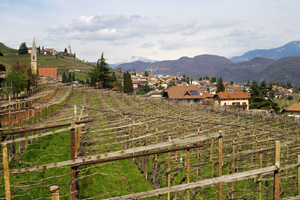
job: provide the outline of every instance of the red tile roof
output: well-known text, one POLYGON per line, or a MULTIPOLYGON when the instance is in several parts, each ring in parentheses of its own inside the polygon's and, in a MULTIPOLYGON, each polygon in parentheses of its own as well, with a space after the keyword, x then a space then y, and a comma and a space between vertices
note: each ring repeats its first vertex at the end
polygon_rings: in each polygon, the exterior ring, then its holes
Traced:
POLYGON ((292 112, 295 111, 293 112, 297 111, 300 112, 300 104, 294 104, 292 105, 285 110, 288 111, 292 112))
POLYGON ((246 93, 238 91, 233 91, 235 92, 220 92, 215 95, 216 96, 220 97, 219 98, 219 99, 224 100, 229 99, 227 100, 232 99, 250 99, 250 96, 246 93))
POLYGON ((193 85, 188 86, 182 85, 178 86, 173 86, 164 91, 167 93, 169 98, 172 99, 202 99, 206 98, 205 92, 201 89, 193 85), (191 91, 196 90, 198 94, 199 95, 193 95, 191 91))
POLYGON ((205 92, 206 98, 213 98, 214 96, 214 94, 211 94, 207 92, 205 92))

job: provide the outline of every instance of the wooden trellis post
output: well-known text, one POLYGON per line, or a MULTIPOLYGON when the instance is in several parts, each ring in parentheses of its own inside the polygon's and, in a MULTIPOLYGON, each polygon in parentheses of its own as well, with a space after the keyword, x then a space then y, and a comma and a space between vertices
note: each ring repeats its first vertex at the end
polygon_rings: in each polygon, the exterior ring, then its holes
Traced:
POLYGON ((3 164, 4 176, 5 188, 5 192, 6 200, 10 200, 11 199, 10 186, 9 169, 8 160, 7 145, 6 143, 2 143, 3 151, 2 150, 3 154, 3 164))
MULTIPOLYGON (((187 149, 186 159, 187 167, 187 183, 191 182, 190 181, 190 149, 187 149)), ((188 188, 187 193, 187 200, 190 200, 190 191, 188 188)))
POLYGON ((50 189, 51 196, 51 200, 59 200, 60 199, 59 194, 59 187, 57 186, 51 186, 50 189))
MULTIPOLYGON (((235 155, 235 145, 233 140, 232 151, 232 174, 234 174, 235 170, 235 157, 234 159, 235 155)), ((232 182, 231 195, 232 199, 234 199, 234 181, 232 182)))
MULTIPOLYGON (((300 166, 298 166, 298 171, 297 175, 298 179, 297 181, 298 185, 298 196, 300 196, 300 166)), ((298 155, 298 163, 300 163, 300 155, 298 155)))
MULTIPOLYGON (((259 178, 259 200, 263 199, 262 198, 262 175, 260 175, 259 178)), ((263 155, 261 151, 260 156, 260 168, 262 168, 262 163, 263 155)))
MULTIPOLYGON (((168 187, 172 186, 171 185, 171 172, 170 174, 171 166, 171 152, 169 152, 168 155, 168 172, 169 170, 168 177, 168 187)), ((171 194, 169 191, 168 196, 168 200, 170 200, 171 196, 171 194)), ((171 141, 171 136, 169 136, 169 141, 171 141)), ((171 149, 171 146, 169 146, 169 149, 171 149)))
MULTIPOLYGON (((76 198, 76 167, 71 167, 71 200, 75 200, 76 198)), ((73 127, 71 130, 71 159, 74 160, 75 160, 76 147, 75 134, 75 130, 73 127)), ((73 126, 72 124, 71 126, 73 126)))
POLYGON ((280 141, 276 141, 275 146, 275 165, 277 168, 278 169, 274 171, 274 184, 273 188, 274 192, 274 200, 280 200, 280 141))
MULTIPOLYGON (((223 143, 222 132, 220 129, 219 134, 220 134, 219 139, 219 144, 218 148, 219 154, 219 177, 223 176, 222 175, 222 167, 223 163, 222 158, 222 145, 223 143)), ((221 200, 222 200, 222 182, 219 182, 218 185, 218 199, 221 200)))

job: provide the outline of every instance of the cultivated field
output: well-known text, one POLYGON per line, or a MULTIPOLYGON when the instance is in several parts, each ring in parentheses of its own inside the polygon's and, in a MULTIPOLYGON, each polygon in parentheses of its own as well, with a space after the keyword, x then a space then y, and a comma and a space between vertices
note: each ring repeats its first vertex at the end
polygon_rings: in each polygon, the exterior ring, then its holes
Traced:
POLYGON ((15 199, 50 199, 52 186, 58 186, 61 199, 137 199, 141 198, 156 199, 271 199, 288 198, 299 195, 298 177, 299 131, 299 121, 279 115, 266 115, 236 110, 226 110, 221 108, 146 98, 139 96, 130 96, 120 93, 89 88, 70 88, 59 87, 40 94, 39 98, 25 99, 19 102, 28 102, 24 105, 17 102, 13 105, 4 105, 1 117, 4 134, 2 138, 3 153, 1 166, 4 177, 0 182, 0 198, 4 199, 8 192, 15 199), (6 147, 8 152, 6 158, 6 147))

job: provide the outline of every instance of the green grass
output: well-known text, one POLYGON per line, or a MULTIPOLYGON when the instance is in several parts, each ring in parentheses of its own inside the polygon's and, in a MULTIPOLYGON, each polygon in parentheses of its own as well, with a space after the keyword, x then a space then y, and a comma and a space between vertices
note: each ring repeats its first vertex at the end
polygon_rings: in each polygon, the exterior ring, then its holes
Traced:
MULTIPOLYGON (((62 70, 76 69, 80 70, 84 73, 87 73, 91 68, 92 70, 92 66, 86 64, 78 61, 70 60, 61 58, 57 58, 54 56, 43 55, 39 55, 38 58, 38 67, 41 68, 46 68, 57 67, 59 71, 62 70)), ((25 54, 27 55, 15 55, 1 56, 0 59, 0 63, 5 65, 8 66, 12 66, 15 62, 19 61, 20 62, 25 62, 29 64, 30 64, 30 54, 25 54)))
MULTIPOLYGON (((41 172, 17 174, 11 174, 10 176, 11 188, 13 199, 35 199, 39 197, 49 197, 50 195, 49 189, 50 185, 59 185, 60 193, 62 195, 69 195, 69 185, 71 181, 71 176, 68 174, 72 171, 68 165, 67 167, 47 169, 41 172), (29 190, 19 190, 19 188, 25 189, 29 190), (53 177, 55 176, 61 176, 59 177, 53 177)), ((70 130, 59 133, 39 138, 38 140, 34 140, 28 147, 27 150, 23 150, 20 155, 16 153, 16 157, 9 165, 10 169, 15 169, 29 167, 36 165, 40 165, 68 160, 71 158, 71 143, 70 130)), ((72 98, 70 104, 74 104, 81 105, 83 101, 83 95, 79 93, 75 93, 72 98)), ((0 193, 1 195, 5 193, 3 187, 0 187, 0 193)), ((3 185, 3 179, 0 179, 0 185, 3 185)))
MULTIPOLYGON (((126 160, 116 161, 103 164, 98 164, 98 167, 94 168, 91 168, 81 172, 79 176, 83 177, 86 175, 97 173, 95 175, 86 177, 79 180, 79 187, 80 189, 79 198, 87 198, 91 197, 100 196, 97 198, 106 198, 125 195, 144 191, 153 190, 152 184, 149 181, 145 180, 144 175, 140 172, 138 168, 135 164, 131 158, 126 160)), ((98 101, 96 96, 89 96, 88 100, 93 109, 99 109, 98 101)), ((104 121, 103 116, 98 116, 97 123, 103 123, 104 121)), ((108 131, 106 136, 113 136, 113 134, 108 131)), ((113 151, 120 149, 118 145, 112 150, 113 151)), ((160 199, 157 197, 153 197, 149 199, 160 199)), ((109 150, 104 146, 102 150, 109 150)), ((110 99, 106 97, 105 101, 109 101, 110 99)), ((117 142, 116 138, 115 140, 109 142, 117 142)), ((93 145, 99 145, 100 143, 93 145)), ((88 166, 87 168, 92 166, 88 166)))
MULTIPOLYGON (((87 81, 86 80, 86 79, 88 76, 88 74, 86 74, 74 72, 75 74, 75 80, 87 81)), ((58 75, 61 75, 62 77, 63 73, 65 73, 67 78, 68 78, 69 74, 70 73, 71 73, 72 76, 74 74, 70 72, 65 71, 58 71, 58 75)))
POLYGON ((277 105, 281 108, 288 107, 296 103, 299 103, 300 102, 299 98, 300 100, 300 94, 292 94, 293 98, 292 100, 288 100, 288 98, 282 99, 276 99, 275 102, 279 104, 277 105))
POLYGON ((0 52, 3 54, 14 54, 18 53, 18 50, 7 47, 5 44, 1 43, 0 44, 0 52))

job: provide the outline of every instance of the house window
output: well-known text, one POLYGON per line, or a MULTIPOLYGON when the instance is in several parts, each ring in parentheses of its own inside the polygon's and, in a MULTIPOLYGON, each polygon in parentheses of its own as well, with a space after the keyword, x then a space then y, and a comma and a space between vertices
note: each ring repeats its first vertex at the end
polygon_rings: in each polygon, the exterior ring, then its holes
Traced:
POLYGON ((247 105, 246 102, 243 102, 243 105, 247 105))
POLYGON ((240 102, 237 102, 237 105, 240 105, 240 102))
POLYGON ((232 103, 232 105, 235 105, 235 103, 232 103))
POLYGON ((224 106, 226 106, 226 103, 224 103, 224 106))

